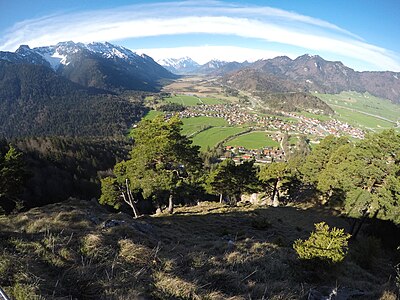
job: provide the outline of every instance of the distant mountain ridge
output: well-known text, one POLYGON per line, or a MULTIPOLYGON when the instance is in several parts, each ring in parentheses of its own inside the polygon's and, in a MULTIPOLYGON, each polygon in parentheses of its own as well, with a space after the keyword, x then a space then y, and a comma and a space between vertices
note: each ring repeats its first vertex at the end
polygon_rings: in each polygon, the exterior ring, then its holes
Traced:
POLYGON ((290 91, 297 91, 327 93, 339 93, 343 91, 369 92, 373 95, 390 100, 395 103, 400 103, 400 73, 387 71, 381 72, 376 71, 372 72, 365 71, 359 72, 347 67, 341 61, 327 61, 317 55, 310 55, 306 54, 298 57, 293 60, 286 56, 282 56, 271 59, 256 61, 246 68, 255 72, 242 72, 242 70, 226 75, 225 81, 232 80, 236 76, 235 81, 241 84, 252 80, 257 81, 259 77, 270 76, 271 86, 276 79, 277 85, 290 91))
POLYGON ((35 48, 30 48, 26 45, 22 45, 14 52, 0 52, 0 59, 15 63, 26 63, 30 64, 43 65, 52 69, 58 74, 63 76, 72 81, 87 87, 93 87, 112 91, 131 90, 157 91, 161 86, 160 81, 167 79, 173 79, 177 77, 154 61, 152 58, 144 54, 140 55, 124 47, 114 45, 110 43, 91 43, 87 44, 70 42, 61 42, 55 45, 35 48))
MULTIPOLYGON (((170 71, 177 74, 196 74, 224 76, 223 81, 226 83, 230 81, 237 82, 238 86, 232 86, 234 89, 245 84, 256 86, 258 90, 266 91, 269 89, 282 91, 301 92, 338 93, 345 91, 368 92, 376 96, 390 100, 395 103, 400 103, 400 72, 379 71, 356 71, 346 66, 341 61, 328 61, 317 55, 313 55, 305 54, 294 59, 284 56, 280 56, 270 59, 262 59, 252 63, 246 62, 228 62, 215 59, 204 64, 191 67, 190 72, 176 64, 170 71), (256 81, 261 79, 261 82, 250 84, 250 81, 256 81), (268 81, 267 85, 262 88, 262 84, 268 81), (237 80, 232 79, 237 76, 237 80)), ((167 62, 173 59, 158 61, 168 69, 167 62)), ((185 61, 193 61, 189 57, 184 57, 185 61)))
POLYGON ((158 62, 158 63, 171 72, 175 74, 183 75, 184 74, 189 74, 195 72, 200 66, 199 64, 189 57, 184 57, 180 58, 168 58, 156 61, 158 62))
POLYGON ((196 62, 189 57, 184 57, 180 58, 169 58, 156 61, 163 66, 172 73, 182 75, 193 75, 197 74, 204 75, 223 75, 227 73, 241 69, 250 65, 251 64, 246 61, 242 63, 236 62, 229 62, 216 59, 211 60, 201 65, 196 62))

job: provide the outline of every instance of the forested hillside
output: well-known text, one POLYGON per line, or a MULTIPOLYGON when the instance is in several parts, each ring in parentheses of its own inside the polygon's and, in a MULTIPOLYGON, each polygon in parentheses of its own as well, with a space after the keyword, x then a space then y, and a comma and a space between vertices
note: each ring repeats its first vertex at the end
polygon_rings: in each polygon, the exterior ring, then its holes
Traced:
MULTIPOLYGON (((100 178, 107 175, 115 163, 128 157, 129 142, 122 138, 107 139, 103 138, 71 138, 53 137, 39 138, 16 139, 12 142, 21 156, 26 174, 22 189, 19 194, 15 194, 11 197, 5 196, 2 200, 2 204, 7 211, 17 208, 15 200, 26 209, 51 203, 61 202, 71 197, 86 199, 98 198, 100 194, 100 178)), ((6 153, 9 147, 6 141, 1 141, 1 153, 6 153)))
POLYGON ((144 109, 139 101, 133 102, 101 90, 89 89, 83 87, 55 74, 50 68, 29 64, 14 64, 0 60, 0 137, 46 136, 50 135, 73 136, 109 136, 117 134, 122 134, 136 121, 143 115, 144 109))

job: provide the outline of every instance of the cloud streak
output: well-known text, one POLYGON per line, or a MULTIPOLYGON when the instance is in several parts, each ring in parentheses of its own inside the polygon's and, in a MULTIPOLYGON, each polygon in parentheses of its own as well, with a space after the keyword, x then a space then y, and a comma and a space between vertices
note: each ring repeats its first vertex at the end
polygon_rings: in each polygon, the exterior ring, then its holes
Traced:
POLYGON ((335 25, 319 19, 269 7, 260 7, 235 5, 223 2, 213 1, 198 3, 185 1, 181 2, 158 3, 127 6, 113 9, 53 15, 21 22, 8 29, 0 40, 0 50, 14 50, 21 44, 27 44, 33 47, 54 44, 61 41, 72 40, 78 42, 107 41, 121 41, 134 38, 168 35, 191 34, 196 33, 230 35, 265 42, 266 47, 271 43, 279 43, 319 52, 329 53, 375 65, 377 69, 387 69, 400 71, 400 59, 398 54, 377 46, 369 44, 357 36, 335 25))

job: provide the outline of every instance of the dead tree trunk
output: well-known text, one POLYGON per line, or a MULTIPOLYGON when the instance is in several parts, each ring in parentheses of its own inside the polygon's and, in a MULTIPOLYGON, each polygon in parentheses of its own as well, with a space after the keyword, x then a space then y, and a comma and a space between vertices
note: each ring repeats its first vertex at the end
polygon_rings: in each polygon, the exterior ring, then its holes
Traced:
POLYGON ((124 202, 128 204, 131 208, 133 212, 135 218, 137 218, 139 215, 136 205, 136 201, 134 199, 132 192, 129 187, 129 182, 127 178, 126 181, 126 191, 124 191, 122 190, 121 192, 124 202))
POLYGON ((169 198, 168 202, 169 202, 168 206, 168 210, 169 214, 173 214, 174 208, 173 195, 172 192, 169 196, 169 198))
POLYGON ((223 203, 223 194, 222 193, 220 194, 219 203, 223 203))
POLYGON ((280 180, 277 178, 274 184, 274 188, 272 198, 272 206, 275 207, 279 206, 279 186, 280 180))

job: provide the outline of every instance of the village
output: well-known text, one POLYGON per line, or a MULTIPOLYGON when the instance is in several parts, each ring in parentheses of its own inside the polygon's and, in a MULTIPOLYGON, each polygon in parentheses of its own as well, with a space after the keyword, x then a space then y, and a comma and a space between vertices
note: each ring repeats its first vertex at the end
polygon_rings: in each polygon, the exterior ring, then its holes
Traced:
POLYGON ((229 104, 207 105, 203 105, 189 106, 179 113, 181 118, 186 118, 203 116, 212 117, 217 117, 225 119, 229 125, 243 125, 245 124, 256 127, 259 129, 311 135, 319 137, 324 137, 328 135, 343 136, 345 135, 353 138, 364 139, 364 134, 363 130, 337 120, 331 119, 324 121, 294 113, 278 112, 282 115, 294 119, 293 121, 287 120, 278 116, 267 116, 249 112, 243 107, 238 104, 229 104))

